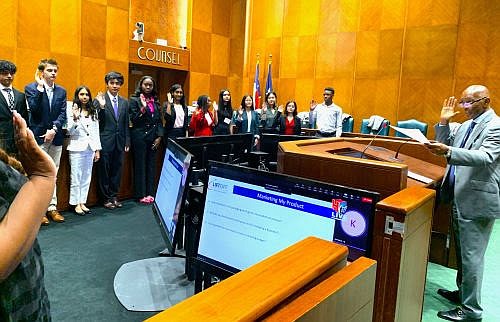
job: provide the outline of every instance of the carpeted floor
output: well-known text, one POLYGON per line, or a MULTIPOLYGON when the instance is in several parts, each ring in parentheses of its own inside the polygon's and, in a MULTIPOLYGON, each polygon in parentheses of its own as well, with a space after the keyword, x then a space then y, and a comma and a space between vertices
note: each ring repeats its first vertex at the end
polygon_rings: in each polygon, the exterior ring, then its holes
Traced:
MULTIPOLYGON (((485 268, 482 291, 483 322, 496 322, 500 321, 500 297, 497 293, 500 287, 500 275, 498 274, 500 265, 500 221, 497 221, 494 226, 488 247, 485 257, 485 268)), ((428 268, 424 302, 424 310, 422 320, 424 322, 445 321, 437 317, 437 312, 441 310, 448 310, 454 308, 454 305, 437 294, 438 288, 456 289, 455 279, 456 271, 433 263, 429 263, 428 268)))
MULTIPOLYGON (((114 295, 113 286, 114 275, 122 264, 133 261, 156 256, 164 246, 159 229, 154 219, 150 208, 128 201, 123 208, 111 211, 100 207, 92 209, 94 214, 81 217, 65 212, 67 222, 60 224, 53 223, 41 229, 39 239, 42 249, 46 272, 46 286, 50 297, 53 322, 70 321, 125 321, 141 321, 155 314, 151 312, 130 312, 123 307, 114 295)), ((484 322, 493 322, 500 321, 500 302, 496 293, 500 285, 500 275, 496 273, 500 264, 500 222, 496 222, 486 257, 486 268, 483 287, 484 322)), ((438 288, 454 288, 455 271, 430 262, 428 269, 423 316, 423 322, 444 321, 436 317, 437 311, 454 307, 436 294, 438 288)))
POLYGON ((164 248, 164 243, 157 225, 152 215, 150 207, 138 205, 132 201, 127 201, 122 209, 110 210, 100 207, 92 209, 93 214, 82 217, 69 213, 64 213, 67 222, 59 224, 54 223, 42 228, 39 237, 46 269, 46 285, 51 303, 51 309, 54 322, 63 321, 140 321, 155 314, 148 312, 129 312, 122 306, 114 295, 113 282, 115 274, 121 265, 128 262, 156 256, 158 252, 164 248))

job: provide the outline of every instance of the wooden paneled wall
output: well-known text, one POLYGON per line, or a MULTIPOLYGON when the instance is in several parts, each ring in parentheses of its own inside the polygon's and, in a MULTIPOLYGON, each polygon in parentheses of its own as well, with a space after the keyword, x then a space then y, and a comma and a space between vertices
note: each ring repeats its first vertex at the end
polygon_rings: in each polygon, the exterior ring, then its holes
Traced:
POLYGON ((34 74, 41 58, 54 57, 60 66, 57 82, 67 89, 69 99, 73 98, 75 88, 81 84, 89 86, 94 96, 98 90, 105 90, 104 79, 105 73, 110 70, 117 70, 124 74, 127 81, 128 69, 128 29, 124 27, 129 25, 129 0, 82 0, 78 1, 52 0, 37 1, 33 0, 1 0, 0 5, 0 12, 5 12, 4 17, 0 21, 0 30, 2 30, 2 40, 0 44, 0 59, 12 60, 19 68, 13 86, 23 91, 25 85, 33 81, 34 74))
MULTIPOLYGON (((500 1, 478 0, 281 0, 275 1, 251 0, 250 39, 244 91, 251 91, 255 71, 256 55, 261 54, 261 87, 264 91, 268 54, 273 56, 273 84, 281 104, 293 97, 298 103, 300 111, 308 110, 310 100, 322 101, 322 91, 325 86, 334 86, 336 90, 335 102, 355 117, 355 130, 359 131, 361 120, 375 114, 384 116, 394 124, 398 120, 413 118, 432 124, 437 121, 444 97, 453 95, 458 96, 467 85, 477 83, 484 84, 490 88, 493 104, 500 104, 500 63, 498 59, 500 52, 500 1)), ((434 131, 430 128, 429 137, 433 137, 434 131)))
POLYGON ((213 100, 218 100, 218 95, 221 89, 230 88, 233 95, 232 99, 233 103, 239 101, 243 76, 244 45, 246 0, 192 0, 192 13, 191 56, 189 101, 196 100, 200 94, 209 94, 213 100))

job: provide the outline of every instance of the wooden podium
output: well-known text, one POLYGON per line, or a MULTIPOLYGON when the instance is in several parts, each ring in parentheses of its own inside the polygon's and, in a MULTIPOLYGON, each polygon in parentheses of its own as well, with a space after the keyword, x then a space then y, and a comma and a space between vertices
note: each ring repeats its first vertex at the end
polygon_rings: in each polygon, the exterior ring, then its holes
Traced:
POLYGON ((444 162, 426 149, 423 145, 412 141, 389 138, 373 139, 369 137, 341 138, 284 142, 280 143, 278 154, 278 172, 379 192, 383 200, 377 204, 371 258, 378 261, 373 321, 381 322, 390 321, 420 321, 421 319, 432 223, 436 193, 434 188, 441 181, 444 171, 444 162))
POLYGON ((347 260, 347 247, 313 237, 309 237, 195 295, 160 313, 147 320, 148 322, 173 321, 295 321, 328 322, 369 321, 372 317, 375 282, 376 262, 363 256, 346 266, 347 260))

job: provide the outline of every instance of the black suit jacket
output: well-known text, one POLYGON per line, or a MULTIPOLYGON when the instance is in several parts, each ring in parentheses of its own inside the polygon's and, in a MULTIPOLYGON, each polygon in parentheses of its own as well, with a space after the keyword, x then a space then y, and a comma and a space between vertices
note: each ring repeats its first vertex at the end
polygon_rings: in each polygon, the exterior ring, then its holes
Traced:
MULTIPOLYGON (((163 106, 164 115, 165 123, 165 129, 167 133, 174 127, 174 125, 176 118, 176 112, 174 107, 172 103, 171 108, 171 114, 166 113, 167 105, 167 103, 164 103, 163 106)), ((188 111, 187 106, 184 106, 183 108, 185 116, 184 117, 183 127, 182 128, 184 132, 187 131, 188 127, 188 111)))
POLYGON ((159 102, 155 101, 154 110, 151 114, 149 108, 146 108, 146 112, 142 115, 141 110, 142 105, 139 97, 132 96, 129 100, 129 107, 130 121, 132 125, 131 134, 135 140, 136 139, 151 141, 155 140, 158 137, 163 137, 164 131, 159 102))
POLYGON ((58 146, 62 145, 64 137, 64 134, 62 128, 67 122, 66 110, 67 106, 67 97, 66 90, 62 87, 56 84, 54 86, 52 104, 50 107, 48 97, 45 91, 41 92, 37 89, 37 83, 34 82, 27 85, 25 88, 26 97, 30 111, 31 116, 30 123, 30 128, 33 132, 36 140, 38 144, 42 144, 44 141, 43 135, 55 125, 57 128, 57 132, 53 140, 52 144, 58 146))
MULTIPOLYGON (((274 127, 279 126, 279 134, 283 134, 285 133, 286 123, 286 115, 282 115, 280 114, 282 113, 278 112, 278 117, 276 120, 274 127)), ((294 122, 293 135, 300 135, 301 131, 301 121, 299 117, 298 116, 294 116, 294 122)))
POLYGON ((130 146, 129 117, 129 108, 128 101, 124 98, 118 95, 118 119, 116 118, 113 106, 108 94, 104 94, 106 103, 102 110, 98 101, 94 100, 93 104, 98 110, 100 138, 103 153, 104 152, 110 152, 116 149, 120 151, 124 151, 125 146, 130 146))
MULTIPOLYGON (((14 140, 14 129, 12 119, 12 113, 6 100, 3 94, 0 94, 0 148, 4 149, 8 154, 15 153, 17 150, 14 140)), ((29 116, 27 107, 26 102, 26 98, 24 94, 13 88, 14 105, 14 109, 25 119, 28 124, 29 121, 29 116)))

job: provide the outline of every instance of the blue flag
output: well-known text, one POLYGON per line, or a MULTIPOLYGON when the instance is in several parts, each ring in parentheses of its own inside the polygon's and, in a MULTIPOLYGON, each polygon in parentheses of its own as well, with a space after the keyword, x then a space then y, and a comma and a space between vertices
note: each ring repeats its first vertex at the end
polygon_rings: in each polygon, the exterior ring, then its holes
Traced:
POLYGON ((268 71, 266 84, 266 88, 265 92, 266 94, 273 91, 272 82, 271 61, 270 63, 269 61, 268 67, 268 71))

